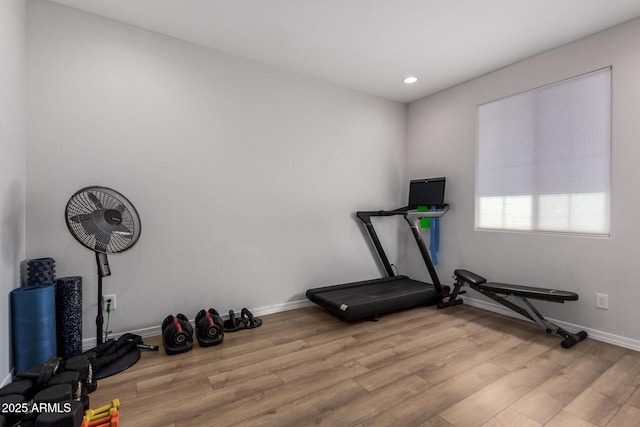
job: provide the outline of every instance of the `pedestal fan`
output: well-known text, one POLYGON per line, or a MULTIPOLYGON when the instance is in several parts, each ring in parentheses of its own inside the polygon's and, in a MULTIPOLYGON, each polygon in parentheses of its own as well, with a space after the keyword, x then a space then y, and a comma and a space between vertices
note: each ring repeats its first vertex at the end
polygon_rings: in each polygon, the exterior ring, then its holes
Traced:
MULTIPOLYGON (((111 276, 107 255, 119 253, 131 248, 139 239, 141 228, 140 218, 135 208, 129 200, 121 194, 107 187, 91 186, 82 189, 73 194, 67 204, 65 212, 66 223, 71 234, 82 244, 95 252, 98 274, 98 314, 96 320, 97 329, 96 338, 98 347, 103 343, 103 300, 102 283, 103 277, 111 276)), ((140 356, 138 349, 127 361, 122 360, 122 365, 131 363, 123 368, 122 366, 113 368, 116 372, 125 369, 135 363, 140 356)))

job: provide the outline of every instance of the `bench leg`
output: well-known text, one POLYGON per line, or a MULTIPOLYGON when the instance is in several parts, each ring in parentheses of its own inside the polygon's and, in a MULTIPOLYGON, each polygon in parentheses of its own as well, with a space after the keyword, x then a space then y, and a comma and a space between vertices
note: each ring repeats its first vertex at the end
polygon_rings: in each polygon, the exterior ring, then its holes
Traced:
POLYGON ((587 333, 583 331, 574 334, 567 331, 548 320, 524 297, 517 297, 523 302, 524 306, 523 308, 528 312, 530 318, 534 321, 544 330, 548 333, 552 333, 560 336, 564 338, 560 345, 564 348, 570 348, 578 342, 583 340, 587 337, 587 333))
POLYGON ((567 331, 544 318, 540 312, 524 297, 520 297, 512 296, 522 301, 523 306, 517 304, 507 299, 507 296, 502 296, 490 291, 477 287, 472 286, 473 289, 478 291, 484 295, 505 306, 525 317, 533 321, 548 333, 554 333, 564 338, 560 345, 564 348, 570 348, 578 342, 584 340, 587 336, 587 332, 581 331, 575 334, 567 331))
POLYGON ((546 319, 542 315, 528 300, 527 298, 521 297, 516 297, 523 302, 524 306, 523 308, 529 313, 531 319, 535 322, 544 330, 548 333, 554 333, 554 334, 558 331, 559 327, 546 319))
POLYGON ((466 293, 461 289, 464 283, 460 279, 456 279, 453 289, 448 295, 444 295, 441 301, 436 305, 439 309, 453 306, 458 305, 463 303, 463 300, 458 298, 458 295, 466 293))

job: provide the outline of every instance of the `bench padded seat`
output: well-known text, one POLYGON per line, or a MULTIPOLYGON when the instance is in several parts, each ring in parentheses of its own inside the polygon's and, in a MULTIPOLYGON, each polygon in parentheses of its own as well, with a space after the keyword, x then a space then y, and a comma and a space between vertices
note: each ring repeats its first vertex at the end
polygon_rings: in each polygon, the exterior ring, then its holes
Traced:
POLYGON ((542 288, 518 285, 499 283, 481 283, 476 286, 480 289, 500 294, 510 295, 555 302, 572 301, 578 300, 578 294, 572 292, 553 289, 542 288))
POLYGON ((454 271, 454 275, 458 278, 470 284, 474 285, 478 285, 487 282, 485 278, 467 270, 458 269, 454 271))

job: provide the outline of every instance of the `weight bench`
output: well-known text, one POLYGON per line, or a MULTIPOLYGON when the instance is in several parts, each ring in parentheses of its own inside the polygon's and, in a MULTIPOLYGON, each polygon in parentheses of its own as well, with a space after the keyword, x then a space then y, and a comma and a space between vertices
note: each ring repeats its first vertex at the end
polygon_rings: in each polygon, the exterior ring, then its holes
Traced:
POLYGON ((553 333, 565 338, 561 343, 563 348, 569 348, 587 337, 587 333, 583 331, 574 334, 565 330, 546 319, 542 315, 531 303, 528 298, 561 303, 578 300, 578 294, 566 291, 508 284, 486 282, 485 278, 466 270, 457 269, 454 273, 455 284, 453 290, 445 300, 438 304, 439 309, 461 304, 462 300, 457 298, 461 291, 462 286, 467 286, 477 291, 536 323, 548 333, 553 333), (506 298, 510 296, 522 302, 522 306, 518 305, 506 298))

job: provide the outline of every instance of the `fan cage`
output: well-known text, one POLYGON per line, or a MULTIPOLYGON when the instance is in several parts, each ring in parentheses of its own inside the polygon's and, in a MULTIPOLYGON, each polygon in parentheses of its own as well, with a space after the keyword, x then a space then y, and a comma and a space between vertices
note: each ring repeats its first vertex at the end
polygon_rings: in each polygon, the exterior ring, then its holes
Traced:
POLYGON ((99 253, 112 254, 121 252, 130 248, 138 241, 140 235, 141 227, 139 216, 134 206, 126 197, 114 190, 106 187, 93 186, 80 189, 72 196, 67 204, 65 212, 66 222, 70 232, 79 242, 88 248, 99 253), (121 225, 126 228, 128 232, 109 232, 100 229, 98 224, 94 222, 99 234, 110 236, 109 241, 106 245, 97 238, 95 234, 88 233, 79 218, 88 215, 94 215, 101 210, 92 199, 92 195, 101 205, 104 210, 114 209, 120 212, 122 218, 121 225))

